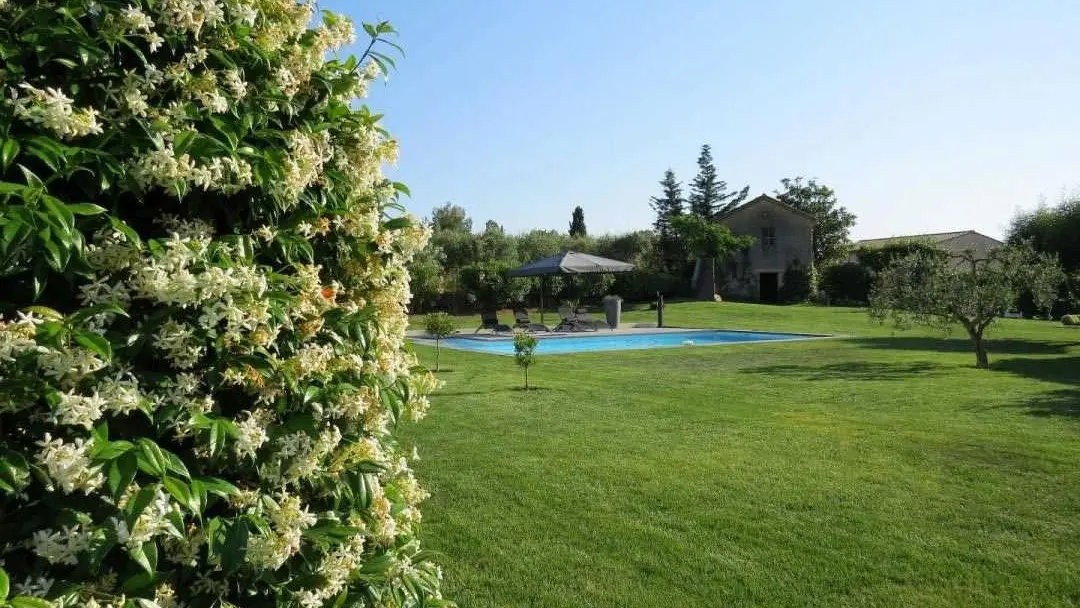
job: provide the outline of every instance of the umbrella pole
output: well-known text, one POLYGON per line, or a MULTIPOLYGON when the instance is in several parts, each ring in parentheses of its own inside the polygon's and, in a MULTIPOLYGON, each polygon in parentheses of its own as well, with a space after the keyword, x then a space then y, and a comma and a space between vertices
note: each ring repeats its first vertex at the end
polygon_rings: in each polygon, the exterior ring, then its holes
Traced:
POLYGON ((544 304, 543 300, 544 290, 544 278, 542 274, 540 277, 540 323, 544 325, 544 304))

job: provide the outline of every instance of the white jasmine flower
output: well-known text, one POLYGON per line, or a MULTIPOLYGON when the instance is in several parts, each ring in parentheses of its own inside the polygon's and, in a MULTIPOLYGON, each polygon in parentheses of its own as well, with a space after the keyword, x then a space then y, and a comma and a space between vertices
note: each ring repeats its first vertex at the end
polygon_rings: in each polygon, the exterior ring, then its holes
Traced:
POLYGON ((40 89, 23 82, 18 88, 27 94, 14 100, 15 115, 25 121, 38 124, 64 138, 69 139, 102 132, 102 127, 97 119, 98 115, 97 110, 92 108, 82 109, 74 108, 74 101, 56 88, 40 89))
POLYGON ((44 439, 36 444, 42 448, 37 457, 38 462, 44 466, 50 478, 58 485, 63 492, 69 494, 78 490, 88 495, 104 483, 104 478, 99 466, 92 466, 88 455, 90 446, 79 437, 74 443, 66 443, 60 438, 54 439, 46 432, 44 439))
POLYGON ((92 428, 95 422, 100 419, 106 406, 105 400, 96 392, 90 396, 79 395, 69 392, 59 393, 59 401, 55 409, 54 414, 61 424, 77 426, 81 426, 88 430, 92 428))

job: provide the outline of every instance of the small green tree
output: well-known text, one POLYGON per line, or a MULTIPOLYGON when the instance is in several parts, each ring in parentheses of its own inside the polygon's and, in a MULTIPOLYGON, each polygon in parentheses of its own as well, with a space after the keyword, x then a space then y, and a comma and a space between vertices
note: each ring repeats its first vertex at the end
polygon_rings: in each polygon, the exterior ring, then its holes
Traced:
POLYGON ((450 315, 444 312, 434 312, 425 316, 425 329, 436 341, 436 357, 435 372, 440 371, 440 340, 454 333, 455 327, 450 315))
POLYGON ((516 364, 524 369, 525 390, 529 390, 528 379, 528 371, 535 358, 534 354, 538 341, 533 335, 524 332, 520 332, 515 335, 514 341, 515 357, 516 364))
POLYGON ((709 221, 695 214, 690 214, 672 218, 672 226, 682 242, 686 245, 688 252, 710 262, 710 271, 715 286, 715 259, 726 259, 734 252, 752 245, 753 241, 751 237, 735 235, 727 226, 709 221))
POLYGON ((974 344, 978 368, 989 368, 988 353, 984 335, 986 329, 1013 306, 1022 292, 1030 291, 1038 307, 1044 307, 1052 303, 1065 276, 1054 257, 1034 251, 1029 245, 1004 247, 993 250, 986 258, 978 258, 969 252, 945 259, 937 255, 919 253, 900 259, 881 272, 870 297, 870 316, 882 323, 891 318, 899 329, 914 323, 941 327, 947 331, 954 323, 963 326, 974 344))

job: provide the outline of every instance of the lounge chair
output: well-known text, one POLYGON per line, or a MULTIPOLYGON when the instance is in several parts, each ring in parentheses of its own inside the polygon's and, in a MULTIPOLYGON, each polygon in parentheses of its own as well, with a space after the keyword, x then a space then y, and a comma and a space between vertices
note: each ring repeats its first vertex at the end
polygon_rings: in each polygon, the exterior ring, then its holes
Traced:
POLYGON ((544 324, 531 322, 528 311, 522 307, 514 311, 515 321, 514 327, 517 329, 523 329, 529 331, 542 331, 551 332, 552 330, 544 324))
POLYGON ((559 312, 562 319, 553 331, 596 331, 600 328, 597 323, 589 318, 576 313, 569 307, 564 306, 559 308, 559 312))
POLYGON ((481 313, 481 325, 473 332, 477 334, 480 330, 489 329, 494 333, 505 332, 511 332, 513 331, 511 327, 505 324, 500 323, 496 311, 485 311, 481 313))
POLYGON ((577 310, 574 316, 577 323, 587 330, 595 331, 599 330, 601 326, 601 322, 592 318, 588 312, 588 311, 582 308, 577 310))

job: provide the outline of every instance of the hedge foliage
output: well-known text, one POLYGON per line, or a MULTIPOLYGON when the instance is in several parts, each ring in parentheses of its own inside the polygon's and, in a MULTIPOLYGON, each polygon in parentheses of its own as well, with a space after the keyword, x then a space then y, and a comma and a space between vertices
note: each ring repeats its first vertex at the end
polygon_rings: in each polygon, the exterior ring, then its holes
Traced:
POLYGON ((415 541, 424 496, 391 432, 397 423, 423 417, 435 380, 403 349, 410 289, 406 265, 427 240, 426 229, 403 215, 395 197, 406 188, 384 179, 380 166, 396 156, 396 144, 380 126, 380 116, 353 103, 392 61, 381 52, 394 30, 386 23, 363 25, 370 42, 363 57, 338 57, 334 51, 355 39, 350 20, 293 0, 10 0, 0 3, 0 75, 6 96, 0 107, 0 499, 0 593, 21 596, 13 605, 131 608, 439 606, 439 572, 415 541))

